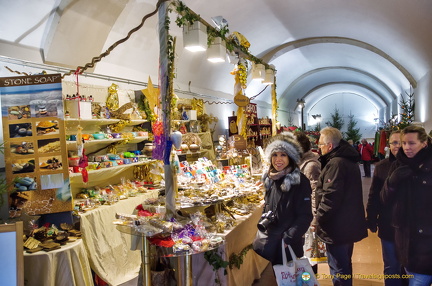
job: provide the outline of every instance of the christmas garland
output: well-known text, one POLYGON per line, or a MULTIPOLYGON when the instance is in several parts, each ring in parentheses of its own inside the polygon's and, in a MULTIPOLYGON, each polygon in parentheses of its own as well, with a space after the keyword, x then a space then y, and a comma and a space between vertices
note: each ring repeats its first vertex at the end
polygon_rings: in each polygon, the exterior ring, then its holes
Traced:
POLYGON ((225 261, 220 254, 217 249, 211 250, 204 253, 204 257, 208 263, 212 266, 216 276, 215 281, 216 285, 222 285, 218 274, 218 270, 222 268, 224 269, 224 275, 227 275, 227 268, 232 269, 235 267, 240 270, 240 266, 243 264, 244 258, 250 249, 252 249, 252 244, 249 244, 240 251, 239 254, 233 253, 229 256, 229 261, 225 261))

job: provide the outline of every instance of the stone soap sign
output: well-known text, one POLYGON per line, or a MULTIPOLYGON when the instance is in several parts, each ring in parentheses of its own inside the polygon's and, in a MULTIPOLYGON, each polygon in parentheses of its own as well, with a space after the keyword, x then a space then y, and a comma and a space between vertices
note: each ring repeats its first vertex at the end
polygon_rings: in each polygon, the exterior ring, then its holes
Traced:
POLYGON ((242 94, 239 94, 234 97, 234 102, 237 106, 241 107, 245 107, 246 106, 250 103, 250 99, 246 96, 242 94))

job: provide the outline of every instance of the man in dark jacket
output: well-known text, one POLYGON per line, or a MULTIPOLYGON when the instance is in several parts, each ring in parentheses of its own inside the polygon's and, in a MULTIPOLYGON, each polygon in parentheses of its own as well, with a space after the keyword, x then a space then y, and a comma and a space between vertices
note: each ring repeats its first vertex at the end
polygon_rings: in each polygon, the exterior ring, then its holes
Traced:
POLYGON ((390 169, 391 164, 396 161, 396 156, 401 146, 400 131, 393 131, 389 137, 390 153, 389 158, 384 159, 377 163, 375 167, 366 210, 367 212, 367 221, 368 227, 373 233, 378 231, 378 235, 381 240, 383 261, 384 263, 385 285, 388 286, 396 286, 403 285, 402 272, 402 267, 396 255, 396 249, 394 241, 394 229, 391 222, 392 212, 392 205, 382 203, 381 198, 381 191, 390 169))
POLYGON ((384 184, 382 195, 383 202, 393 204, 392 221, 395 228, 395 240, 396 248, 399 260, 404 267, 408 274, 414 276, 409 278, 409 285, 432 285, 432 279, 432 164, 432 148, 431 139, 422 127, 412 125, 403 129, 401 133, 401 138, 402 146, 396 157, 397 161, 390 168, 389 175, 384 184))
POLYGON ((339 130, 332 127, 326 127, 320 131, 319 147, 321 151, 322 155, 320 159, 322 166, 322 171, 318 183, 316 191, 317 217, 317 234, 321 240, 325 242, 327 248, 328 262, 334 285, 352 285, 352 264, 351 260, 353 251, 354 243, 361 240, 367 236, 367 229, 363 203, 361 175, 357 162, 360 160, 358 151, 343 139, 339 130))

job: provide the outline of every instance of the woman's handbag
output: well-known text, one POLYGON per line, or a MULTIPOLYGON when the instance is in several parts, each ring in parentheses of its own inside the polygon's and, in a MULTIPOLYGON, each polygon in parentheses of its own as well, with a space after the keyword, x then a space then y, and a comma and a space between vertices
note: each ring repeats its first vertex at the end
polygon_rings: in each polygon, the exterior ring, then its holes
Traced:
POLYGON ((289 262, 287 262, 283 239, 282 241, 282 264, 273 266, 278 286, 290 286, 297 285, 299 286, 304 285, 317 286, 319 285, 311 266, 307 258, 297 258, 295 254, 290 245, 287 245, 293 260, 289 262))
POLYGON ((273 236, 269 237, 266 233, 259 230, 258 230, 256 234, 255 238, 252 244, 253 249, 257 254, 265 259, 269 260, 271 263, 276 257, 277 251, 280 250, 280 246, 279 241, 280 243, 280 238, 275 238, 275 236, 273 236))

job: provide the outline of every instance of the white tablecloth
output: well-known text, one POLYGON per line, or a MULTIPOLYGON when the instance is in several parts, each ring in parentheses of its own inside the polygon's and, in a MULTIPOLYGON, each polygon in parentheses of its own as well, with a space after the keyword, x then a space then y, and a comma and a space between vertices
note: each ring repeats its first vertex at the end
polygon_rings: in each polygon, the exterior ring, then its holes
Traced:
MULTIPOLYGON (((257 223, 262 213, 262 209, 258 208, 251 214, 245 218, 240 216, 238 220, 242 220, 235 228, 226 233, 225 238, 225 243, 220 247, 220 251, 224 254, 224 258, 227 262, 232 253, 238 254, 247 246, 253 242, 257 229, 257 223)), ((243 263, 238 270, 235 266, 232 270, 227 267, 228 272, 225 276, 222 269, 219 272, 219 277, 221 281, 221 285, 240 286, 247 285, 251 285, 255 279, 260 278, 261 274, 269 262, 256 254, 253 250, 249 250, 243 260, 243 263)), ((212 268, 205 259, 203 254, 192 255, 193 285, 199 286, 202 285, 213 285, 215 274, 212 268)))
POLYGON ((91 269, 102 279, 110 285, 118 285, 133 279, 139 274, 141 262, 141 255, 139 251, 131 251, 131 236, 118 231, 113 223, 116 213, 121 213, 132 214, 135 207, 151 197, 157 197, 159 190, 150 190, 148 193, 140 194, 136 197, 131 197, 108 206, 104 205, 81 215, 81 229, 85 246, 90 263, 91 269))
POLYGON ((42 251, 30 254, 28 253, 24 253, 24 273, 25 285, 30 286, 57 286, 61 285, 74 286, 87 286, 94 285, 86 251, 83 242, 80 238, 79 240, 67 244, 61 247, 60 249, 48 252, 42 251))

